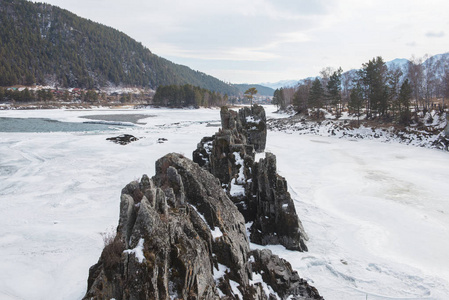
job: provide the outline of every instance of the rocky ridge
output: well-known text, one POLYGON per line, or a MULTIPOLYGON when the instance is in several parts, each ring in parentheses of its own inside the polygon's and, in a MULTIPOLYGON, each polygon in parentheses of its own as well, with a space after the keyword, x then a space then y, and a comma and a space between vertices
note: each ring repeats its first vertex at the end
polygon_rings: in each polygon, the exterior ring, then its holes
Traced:
POLYGON ((84 299, 269 299, 322 299, 317 290, 301 279, 288 262, 274 255, 268 250, 250 250, 246 232, 244 218, 223 190, 217 178, 190 160, 179 154, 171 153, 156 161, 156 175, 151 179, 145 174, 139 182, 131 182, 122 191, 120 206, 120 217, 116 236, 104 249, 98 262, 89 269, 88 289, 84 299))
POLYGON ((281 244, 290 250, 307 251, 305 242, 308 238, 296 213, 293 201, 288 192, 286 180, 276 172, 276 155, 269 153, 265 153, 265 158, 255 162, 255 152, 264 152, 267 132, 265 111, 262 106, 255 105, 250 108, 246 107, 241 109, 237 112, 224 107, 221 110, 222 129, 213 136, 203 138, 193 153, 193 160, 218 178, 230 199, 234 202, 245 218, 245 222, 250 224, 250 241, 262 245, 273 244, 281 244))
POLYGON ((223 132, 233 132, 222 136, 217 135, 210 139, 204 138, 204 147, 200 150, 225 156, 229 159, 203 161, 202 166, 179 154, 170 153, 156 161, 156 174, 151 178, 144 174, 139 182, 135 181, 122 188, 119 223, 115 237, 108 240, 98 262, 89 269, 88 288, 84 299, 294 299, 322 299, 317 290, 300 277, 288 262, 266 250, 251 250, 245 226, 246 219, 252 217, 253 221, 251 239, 263 244, 282 243, 296 250, 306 250, 300 236, 292 236, 288 226, 297 230, 300 225, 288 192, 285 180, 276 173, 275 156, 269 153, 258 163, 254 163, 254 144, 260 152, 265 148, 266 128, 264 110, 257 107, 251 111, 235 112, 222 108, 223 132), (225 185, 218 176, 208 171, 226 165, 229 171, 218 174, 231 182, 225 185), (244 194, 231 196, 232 185, 243 186, 244 194), (292 223, 278 221, 287 217, 292 223), (241 122, 236 118, 243 118, 247 123, 241 122), (251 191, 255 193, 253 197, 249 197, 251 191), (235 152, 225 152, 231 149, 235 152))

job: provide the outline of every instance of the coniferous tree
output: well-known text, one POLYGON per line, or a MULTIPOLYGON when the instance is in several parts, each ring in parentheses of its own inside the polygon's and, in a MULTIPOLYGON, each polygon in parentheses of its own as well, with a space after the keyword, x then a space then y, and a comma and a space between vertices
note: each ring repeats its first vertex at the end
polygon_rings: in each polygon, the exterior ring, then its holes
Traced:
POLYGON ((320 110, 323 106, 324 94, 324 90, 322 86, 321 82, 317 77, 313 82, 309 94, 308 103, 310 108, 316 109, 315 110, 315 116, 316 118, 320 118, 320 110))
POLYGON ((372 113, 383 116, 387 113, 388 107, 387 84, 386 86, 387 74, 387 68, 381 56, 374 58, 367 63, 363 64, 363 69, 359 72, 361 81, 365 87, 365 90, 367 102, 366 106, 367 112, 367 117, 371 117, 372 113))
POLYGON ((364 101, 363 96, 363 90, 360 84, 361 83, 358 83, 355 88, 353 88, 350 92, 350 99, 348 105, 348 106, 350 113, 356 114, 357 118, 358 124, 360 123, 360 119, 361 111, 363 104, 364 101))
POLYGON ((413 91, 409 82, 407 78, 401 86, 399 94, 399 101, 400 123, 405 125, 409 125, 411 119, 410 106, 410 100, 412 96, 413 91))
POLYGON ((310 80, 304 80, 306 81, 302 84, 298 85, 298 86, 293 98, 293 104, 296 112, 300 113, 302 112, 306 112, 308 108, 309 100, 310 90, 312 83, 310 80))
POLYGON ((327 83, 327 90, 330 103, 331 106, 335 107, 337 113, 337 117, 341 115, 341 80, 342 72, 343 72, 341 68, 337 69, 339 70, 333 72, 329 79, 327 83))
POLYGON ((401 78, 403 74, 402 69, 396 66, 393 66, 389 69, 388 74, 388 98, 390 109, 392 113, 394 118, 397 111, 399 111, 399 92, 401 84, 400 85, 401 78))
POLYGON ((285 109, 285 101, 284 97, 283 88, 279 88, 281 89, 276 89, 274 93, 272 103, 276 105, 278 109, 285 109))
POLYGON ((257 89, 254 87, 247 89, 244 94, 247 99, 248 97, 248 99, 250 102, 251 108, 252 106, 252 101, 255 94, 257 94, 257 89))

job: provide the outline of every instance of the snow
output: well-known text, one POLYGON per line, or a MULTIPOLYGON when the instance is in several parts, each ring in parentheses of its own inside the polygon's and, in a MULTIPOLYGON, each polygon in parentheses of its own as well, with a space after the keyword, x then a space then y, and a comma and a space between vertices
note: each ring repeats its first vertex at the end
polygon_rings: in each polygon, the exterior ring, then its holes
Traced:
POLYGON ((234 295, 240 297, 239 299, 244 299, 243 296, 238 288, 239 284, 236 282, 232 280, 229 280, 230 285, 233 293, 234 295))
POLYGON ((230 194, 231 196, 236 197, 245 195, 245 189, 243 185, 245 184, 244 167, 243 169, 244 161, 239 152, 234 152, 233 155, 235 159, 235 164, 236 166, 240 166, 239 168, 239 172, 237 178, 233 178, 231 181, 230 194))
POLYGON ((201 214, 195 206, 190 204, 190 207, 192 207, 200 217, 202 219, 205 224, 209 229, 211 233, 213 238, 218 238, 223 236, 223 234, 219 227, 217 225, 214 230, 211 229, 208 224, 203 214, 201 214))
POLYGON ((124 253, 130 254, 134 254, 139 263, 144 263, 142 262, 146 259, 145 258, 143 251, 144 239, 142 238, 140 238, 138 243, 136 247, 132 249, 124 250, 124 253))
POLYGON ((222 278, 223 278, 225 274, 230 272, 229 268, 224 265, 217 263, 218 265, 218 269, 215 269, 214 267, 214 277, 215 281, 217 281, 222 278))
POLYGON ((277 154, 277 164, 280 174, 286 178, 299 216, 310 238, 308 244, 309 252, 303 253, 288 251, 278 245, 268 247, 289 261, 296 270, 321 292, 325 299, 363 299, 367 294, 369 299, 414 298, 446 299, 449 294, 449 262, 447 255, 449 248, 448 232, 449 186, 445 183, 449 175, 449 156, 445 152, 396 144, 388 144, 365 140, 354 141, 315 136, 269 132, 267 150, 277 154))
POLYGON ((262 276, 261 274, 253 272, 253 280, 250 280, 250 284, 253 285, 259 283, 261 284, 264 291, 267 296, 272 295, 277 299, 280 300, 281 298, 273 289, 273 288, 263 281, 262 276))
POLYGON ((241 185, 236 182, 236 178, 233 178, 231 181, 231 185, 230 190, 229 192, 232 197, 236 197, 245 195, 245 191, 244 186, 241 185))
MULTIPOLYGON (((381 143, 376 139, 353 140, 324 136, 269 131, 266 150, 276 155, 279 173, 286 178, 297 212, 310 239, 307 243, 309 252, 288 251, 283 246, 263 246, 284 258, 327 299, 420 299, 446 299, 449 294, 449 216, 449 167, 449 153, 438 150, 414 147, 396 143, 381 143)), ((8 133, 0 132, 0 254, 4 259, 0 261, 0 299, 81 299, 86 291, 89 267, 97 262, 103 247, 102 233, 111 227, 116 227, 119 215, 120 191, 127 183, 140 178, 143 174, 154 175, 154 162, 167 153, 177 152, 189 157, 202 137, 214 135, 218 128, 206 126, 208 122, 219 122, 219 109, 185 110, 161 109, 126 110, 98 109, 94 110, 56 110, 0 111, 0 117, 35 117, 74 122, 86 121, 79 116, 105 114, 147 114, 143 124, 107 132, 8 133), (142 139, 125 146, 110 143, 105 138, 127 133, 142 139), (158 138, 167 138, 166 142, 158 143, 158 138)), ((272 113, 276 107, 267 107, 267 117, 281 117, 272 113)), ((252 243, 251 248, 263 248, 252 243)))
POLYGON ((239 169, 238 178, 237 176, 236 183, 239 184, 243 184, 245 183, 245 179, 243 167, 244 165, 244 161, 239 152, 234 152, 233 154, 235 158, 235 164, 236 166, 240 166, 239 169))

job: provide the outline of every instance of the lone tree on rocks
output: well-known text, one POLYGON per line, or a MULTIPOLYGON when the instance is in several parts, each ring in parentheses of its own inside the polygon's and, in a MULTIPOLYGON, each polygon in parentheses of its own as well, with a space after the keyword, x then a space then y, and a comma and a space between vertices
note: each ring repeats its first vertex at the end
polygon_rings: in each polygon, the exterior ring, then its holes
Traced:
POLYGON ((254 95, 257 94, 258 91, 257 90, 255 87, 252 87, 245 91, 244 95, 246 95, 244 96, 250 100, 250 104, 252 108, 252 100, 254 95))

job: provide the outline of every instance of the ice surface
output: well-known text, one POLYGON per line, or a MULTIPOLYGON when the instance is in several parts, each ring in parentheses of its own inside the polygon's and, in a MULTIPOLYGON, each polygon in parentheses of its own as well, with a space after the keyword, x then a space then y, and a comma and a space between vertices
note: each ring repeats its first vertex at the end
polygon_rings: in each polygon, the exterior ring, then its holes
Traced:
MULTIPOLYGON (((308 244, 309 252, 288 251, 282 246, 266 247, 285 259, 327 299, 393 299, 446 299, 449 294, 449 184, 449 154, 445 152, 371 140, 353 141, 328 137, 268 132, 267 150, 276 154, 279 173, 286 178, 299 216, 310 238, 308 244)), ((0 133, 0 256, 0 299, 80 299, 86 290, 89 267, 98 261, 103 245, 101 233, 117 226, 121 189, 132 180, 139 179, 143 174, 154 175, 154 162, 169 152, 179 152, 189 157, 202 137, 214 135, 218 128, 206 126, 208 122, 219 123, 219 109, 184 110, 148 109, 144 110, 123 110, 119 114, 149 114, 142 124, 115 132, 41 133, 0 133), (125 146, 108 142, 105 138, 127 133, 142 139, 125 146), (166 142, 158 143, 158 138, 167 138, 166 142)), ((79 116, 106 114, 117 114, 116 110, 100 109, 96 110, 58 110, 0 111, 0 117, 33 117, 75 122, 86 121, 79 116)), ((267 107, 267 116, 271 118, 274 107, 267 107)))

